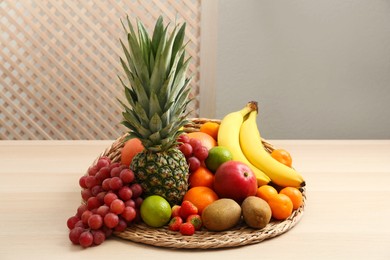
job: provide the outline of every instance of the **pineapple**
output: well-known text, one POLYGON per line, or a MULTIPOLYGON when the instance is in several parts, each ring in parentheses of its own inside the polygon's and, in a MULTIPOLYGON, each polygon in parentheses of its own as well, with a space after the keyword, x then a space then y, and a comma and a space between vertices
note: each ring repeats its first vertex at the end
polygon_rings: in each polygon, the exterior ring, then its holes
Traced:
POLYGON ((137 25, 138 29, 137 34, 127 16, 128 28, 122 23, 127 35, 127 40, 126 44, 120 41, 126 58, 120 60, 128 81, 128 85, 120 78, 125 91, 125 95, 128 105, 120 101, 124 108, 122 124, 129 129, 129 137, 138 137, 146 149, 134 157, 130 167, 134 171, 137 181, 142 187, 145 196, 154 195, 159 195, 165 198, 171 205, 179 204, 188 188, 189 169, 185 157, 178 148, 177 138, 182 132, 181 128, 188 123, 186 109, 191 100, 189 97, 190 89, 188 88, 191 78, 186 76, 190 58, 186 58, 184 39, 186 23, 175 26, 172 32, 168 32, 169 26, 164 27, 161 15, 155 25, 152 38, 150 38, 143 24, 138 20, 137 25))

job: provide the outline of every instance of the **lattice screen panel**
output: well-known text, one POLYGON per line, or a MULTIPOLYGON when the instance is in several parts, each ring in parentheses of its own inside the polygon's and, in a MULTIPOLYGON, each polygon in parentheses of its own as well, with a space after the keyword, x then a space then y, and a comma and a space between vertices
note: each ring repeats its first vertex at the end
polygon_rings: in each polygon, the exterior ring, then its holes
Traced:
POLYGON ((122 51, 120 47, 119 38, 124 39, 124 33, 119 20, 125 18, 127 13, 134 22, 136 17, 140 18, 151 32, 158 15, 164 15, 165 22, 178 23, 187 22, 187 38, 190 42, 187 49, 193 60, 189 69, 193 76, 191 96, 196 98, 191 105, 194 117, 198 116, 199 102, 200 29, 200 0, 188 0, 184 1, 172 0, 130 0, 126 1, 114 0, 60 0, 2 0, 0 4, 0 28, 1 33, 0 48, 0 139, 87 139, 115 139, 127 130, 120 124, 122 108, 116 98, 124 99, 124 95, 117 74, 123 76, 119 61, 122 51))

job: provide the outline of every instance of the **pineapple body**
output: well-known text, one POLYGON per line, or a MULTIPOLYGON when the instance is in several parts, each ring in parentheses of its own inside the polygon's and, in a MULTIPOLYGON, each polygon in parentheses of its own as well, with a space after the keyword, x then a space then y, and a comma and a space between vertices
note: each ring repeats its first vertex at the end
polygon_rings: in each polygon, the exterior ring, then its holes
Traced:
POLYGON ((156 153, 148 151, 144 151, 138 154, 134 157, 130 167, 135 174, 136 180, 143 188, 143 193, 145 197, 152 195, 159 195, 165 198, 171 205, 180 204, 188 188, 188 180, 189 174, 188 165, 185 157, 181 151, 175 148, 173 148, 163 152, 156 153))

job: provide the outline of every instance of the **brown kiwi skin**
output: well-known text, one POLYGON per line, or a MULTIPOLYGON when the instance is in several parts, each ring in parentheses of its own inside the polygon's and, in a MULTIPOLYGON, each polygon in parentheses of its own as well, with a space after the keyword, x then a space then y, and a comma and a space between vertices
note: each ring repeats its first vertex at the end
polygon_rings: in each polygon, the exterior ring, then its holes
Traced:
POLYGON ((271 209, 266 201, 258 197, 254 196, 250 196, 245 199, 241 205, 243 218, 246 224, 250 227, 257 229, 261 229, 263 228, 270 222, 272 214, 271 209))
POLYGON ((242 213, 240 205, 235 201, 231 199, 226 198, 222 198, 215 201, 209 205, 203 210, 202 214, 202 218, 203 224, 208 230, 213 231, 222 231, 227 230, 237 225, 240 221, 242 213))

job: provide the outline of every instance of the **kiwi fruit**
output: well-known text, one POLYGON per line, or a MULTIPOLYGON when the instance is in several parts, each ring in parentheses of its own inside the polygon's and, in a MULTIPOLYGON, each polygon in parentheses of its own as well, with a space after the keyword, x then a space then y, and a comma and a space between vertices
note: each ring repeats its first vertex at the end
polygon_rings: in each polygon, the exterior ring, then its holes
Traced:
POLYGON ((239 204, 235 201, 231 199, 226 198, 222 198, 217 200, 213 202, 204 209, 202 213, 202 218, 203 224, 208 230, 213 231, 223 231, 231 228, 238 224, 241 218, 241 208, 239 204))
POLYGON ((253 228, 260 229, 264 228, 270 221, 272 214, 271 209, 267 202, 264 200, 258 197, 254 196, 250 196, 245 199, 241 205, 243 218, 245 222, 248 226, 253 228))

